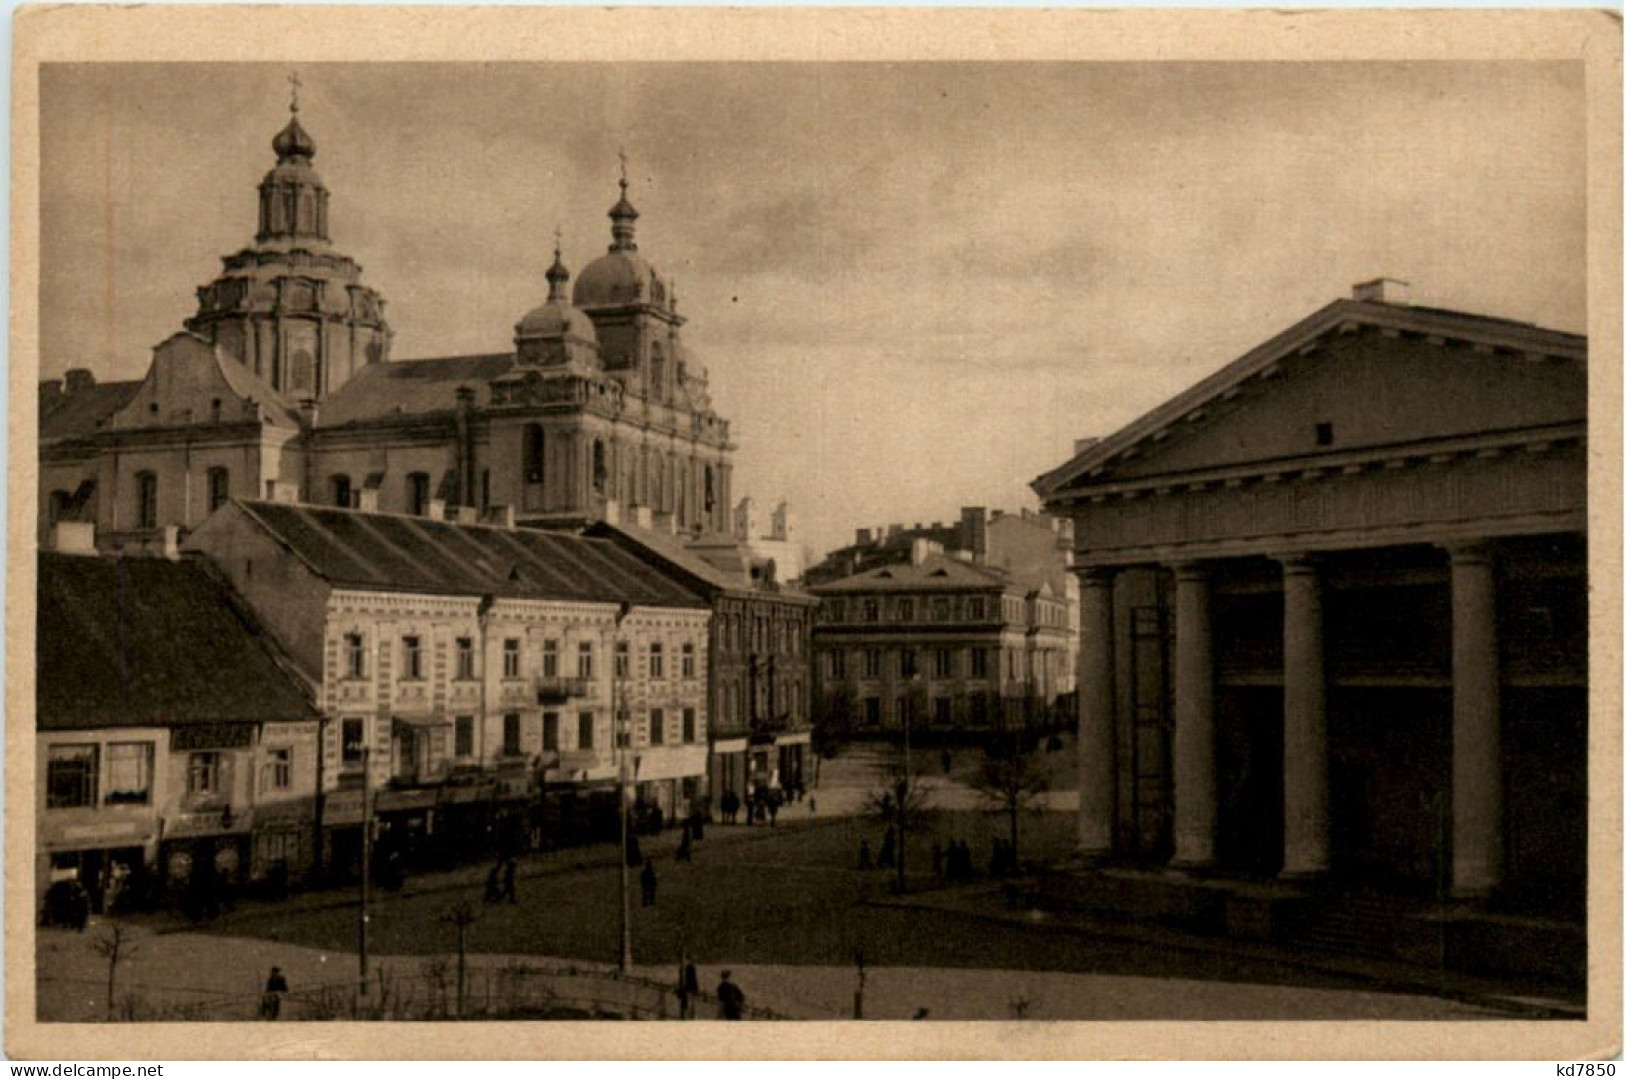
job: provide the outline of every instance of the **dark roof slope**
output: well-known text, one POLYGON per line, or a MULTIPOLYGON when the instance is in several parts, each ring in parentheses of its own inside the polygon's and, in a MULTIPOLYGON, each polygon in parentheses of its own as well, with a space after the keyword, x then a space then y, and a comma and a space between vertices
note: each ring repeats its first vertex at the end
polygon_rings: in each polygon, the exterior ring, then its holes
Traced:
POLYGON ((241 502, 242 509, 322 577, 335 585, 456 595, 492 595, 672 607, 706 607, 704 599, 612 541, 534 530, 448 522, 418 517, 264 501, 241 502))
POLYGON ((600 521, 589 525, 584 531, 587 536, 617 539, 630 549, 643 552, 648 558, 665 564, 678 574, 684 574, 698 582, 700 586, 721 592, 758 593, 766 597, 783 598, 807 602, 816 598, 794 586, 779 584, 770 589, 759 587, 746 572, 731 572, 709 561, 673 534, 626 524, 600 521))
POLYGON ((934 591, 961 591, 968 589, 1008 588, 1012 583, 1007 575, 996 568, 971 564, 943 555, 930 555, 916 565, 909 563, 880 566, 840 580, 813 586, 810 590, 815 594, 934 591))
POLYGON ((70 393, 58 392, 52 394, 42 385, 39 406, 39 440, 44 442, 93 434, 130 401, 143 384, 143 380, 109 382, 80 387, 70 393))
POLYGON ((383 421, 398 417, 453 411, 456 405, 456 388, 466 383, 476 391, 476 405, 490 404, 489 381, 507 372, 516 362, 512 353, 497 354, 377 363, 365 366, 352 379, 322 402, 318 422, 321 427, 383 421))
POLYGON ((36 689, 37 727, 48 730, 298 720, 316 717, 308 686, 281 663, 275 644, 256 627, 243 604, 216 571, 202 561, 80 556, 43 552, 38 555, 36 689))

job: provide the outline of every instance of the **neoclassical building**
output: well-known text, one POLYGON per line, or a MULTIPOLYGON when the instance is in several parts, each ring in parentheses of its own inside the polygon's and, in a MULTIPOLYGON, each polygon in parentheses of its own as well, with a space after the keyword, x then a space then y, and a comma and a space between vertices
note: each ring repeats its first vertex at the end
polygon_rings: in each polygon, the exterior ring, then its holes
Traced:
POLYGON ((100 384, 83 368, 40 384, 40 537, 59 521, 95 522, 98 543, 115 551, 158 547, 168 526, 187 533, 232 497, 297 502, 438 517, 511 509, 520 523, 577 525, 642 508, 686 534, 731 532, 732 458, 729 425, 711 407, 707 374, 683 341, 676 296, 638 248, 635 210, 624 177, 610 216, 610 247, 583 269, 572 290, 561 252, 555 250, 542 301, 517 321, 510 352, 394 362, 382 297, 361 282, 361 266, 331 246, 327 189, 313 168, 316 144, 295 114, 272 141, 277 163, 260 183, 254 244, 225 258, 221 275, 198 291, 198 312, 157 348, 144 379, 100 384))
POLYGON ((1586 339, 1527 324, 1410 304, 1393 281, 1369 281, 1107 438, 1082 443, 1073 459, 1034 482, 1047 510, 1073 520, 1081 591, 1079 848, 1096 859, 1170 865, 1200 876, 1338 882, 1571 918, 1583 911, 1586 871, 1587 652, 1586 339))

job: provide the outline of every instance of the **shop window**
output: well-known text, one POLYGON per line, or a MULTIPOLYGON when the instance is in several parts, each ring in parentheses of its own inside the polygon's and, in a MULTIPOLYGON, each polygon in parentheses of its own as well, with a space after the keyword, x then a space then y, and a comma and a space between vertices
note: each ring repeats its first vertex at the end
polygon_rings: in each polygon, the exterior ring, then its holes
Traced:
POLYGON ((113 743, 108 746, 108 760, 105 804, 147 804, 150 800, 154 753, 154 745, 150 742, 113 743))
POLYGON ((89 807, 96 803, 98 747, 94 745, 59 745, 49 747, 47 769, 47 808, 66 808, 89 807))

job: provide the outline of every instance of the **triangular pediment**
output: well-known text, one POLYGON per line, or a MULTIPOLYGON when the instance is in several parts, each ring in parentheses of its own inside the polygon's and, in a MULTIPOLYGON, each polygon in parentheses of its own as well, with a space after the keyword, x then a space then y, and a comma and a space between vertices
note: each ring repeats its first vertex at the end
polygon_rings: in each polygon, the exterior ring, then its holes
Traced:
POLYGON ((1314 458, 1585 421, 1585 339, 1498 320, 1384 304, 1338 301, 1097 444, 1086 447, 1066 465, 1039 478, 1033 486, 1045 499, 1097 486, 1214 471, 1277 467, 1314 458))

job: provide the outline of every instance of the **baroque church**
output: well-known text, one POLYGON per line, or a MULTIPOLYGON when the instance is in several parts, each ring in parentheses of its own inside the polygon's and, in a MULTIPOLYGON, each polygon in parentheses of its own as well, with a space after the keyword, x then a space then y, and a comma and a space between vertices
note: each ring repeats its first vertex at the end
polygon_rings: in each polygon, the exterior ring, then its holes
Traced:
POLYGON ((384 298, 362 282, 362 266, 332 246, 328 215, 329 192, 313 166, 317 145, 299 121, 296 97, 287 123, 271 142, 277 161, 259 185, 258 226, 252 245, 224 258, 220 276, 198 290, 198 312, 157 348, 143 380, 98 383, 86 369, 40 385, 40 539, 60 522, 94 522, 98 547, 132 551, 170 546, 230 498, 261 498, 465 520, 488 518, 563 527, 621 518, 687 536, 729 534, 732 502, 730 426, 711 407, 706 372, 682 342, 676 295, 640 251, 624 167, 607 252, 587 265, 573 285, 556 244, 544 301, 517 322, 512 352, 393 362, 384 298))

